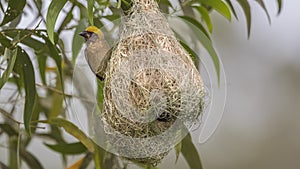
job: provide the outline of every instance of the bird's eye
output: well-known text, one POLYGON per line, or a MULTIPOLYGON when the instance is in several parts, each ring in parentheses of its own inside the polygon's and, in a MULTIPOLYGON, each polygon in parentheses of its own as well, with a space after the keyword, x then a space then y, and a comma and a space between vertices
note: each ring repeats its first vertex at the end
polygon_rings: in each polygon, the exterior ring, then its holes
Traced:
POLYGON ((89 38, 90 37, 91 37, 93 33, 94 32, 87 32, 89 38))
POLYGON ((87 40, 92 36, 93 32, 85 31, 84 31, 79 34, 79 35, 83 36, 85 39, 86 40, 87 40))

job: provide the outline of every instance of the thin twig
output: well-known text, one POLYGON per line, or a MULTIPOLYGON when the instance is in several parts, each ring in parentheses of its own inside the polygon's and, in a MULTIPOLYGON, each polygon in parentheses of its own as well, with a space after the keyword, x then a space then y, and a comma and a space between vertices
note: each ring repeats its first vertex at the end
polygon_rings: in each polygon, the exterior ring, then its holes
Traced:
MULTIPOLYGON (((31 32, 27 34, 22 37, 11 46, 10 48, 14 48, 18 45, 17 44, 21 42, 28 37, 35 33, 35 32, 41 23, 42 21, 42 19, 41 19, 34 29, 24 29, 31 32)), ((2 31, 5 35, 5 31, 8 31, 6 30, 2 30, 2 31)), ((15 30, 18 31, 20 30, 15 30)), ((9 31, 11 31, 10 29, 9 31)))
POLYGON ((51 90, 52 91, 62 95, 66 95, 65 96, 77 98, 81 100, 93 103, 95 103, 95 101, 89 99, 83 98, 82 97, 70 94, 68 94, 62 91, 52 87, 46 86, 42 84, 36 83, 36 86, 51 90))
MULTIPOLYGON (((14 119, 11 115, 11 114, 0 108, 0 113, 4 115, 4 116, 12 121, 18 125, 20 125, 23 124, 21 125, 25 124, 19 121, 14 119)), ((32 125, 29 126, 32 128, 34 128, 45 129, 45 127, 41 127, 32 125)))
POLYGON ((12 117, 11 116, 9 113, 4 110, 0 108, 0 113, 4 115, 5 117, 9 119, 15 123, 19 124, 18 125, 23 123, 16 120, 12 117))
MULTIPOLYGON (((16 73, 12 71, 11 73, 15 76, 19 77, 19 74, 16 73)), ((0 69, 5 71, 6 69, 0 66, 0 69)))
MULTIPOLYGON (((93 103, 95 103, 95 101, 89 99, 83 98, 79 96, 77 96, 70 94, 65 93, 62 91, 52 87, 46 86, 42 84, 36 83, 36 86, 51 90, 52 91, 62 95, 64 95, 68 97, 80 98, 79 99, 81 100, 93 103)), ((19 74, 15 73, 16 72, 12 72, 13 75, 19 77, 19 74)), ((6 70, 6 69, 0 66, 1 71, 2 70, 6 70)))

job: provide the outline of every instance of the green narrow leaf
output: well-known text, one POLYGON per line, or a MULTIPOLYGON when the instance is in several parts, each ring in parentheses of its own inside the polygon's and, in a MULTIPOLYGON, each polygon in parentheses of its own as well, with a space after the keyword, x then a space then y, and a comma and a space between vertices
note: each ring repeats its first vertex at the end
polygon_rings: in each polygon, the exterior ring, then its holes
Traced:
POLYGON ((182 142, 179 142, 175 147, 176 158, 175 163, 177 163, 178 159, 182 149, 182 142))
MULTIPOLYGON (((61 114, 61 113, 63 109, 63 103, 64 99, 63 95, 56 92, 55 91, 52 95, 52 105, 50 109, 49 118, 50 119, 56 117, 61 114)), ((61 85, 62 83, 59 78, 58 80, 57 78, 56 85, 55 89, 59 91, 62 91, 62 85, 61 85)))
POLYGON ((5 9, 4 11, 3 5, 4 4, 0 3, 0 12, 4 13, 5 9))
POLYGON ((254 0, 262 7, 266 14, 269 22, 271 25, 271 18, 267 9, 263 0, 254 0))
POLYGON ((237 20, 238 18, 238 17, 234 8, 231 2, 231 0, 225 0, 229 6, 231 10, 231 11, 234 15, 237 20))
POLYGON ((128 10, 129 12, 129 10, 132 6, 133 5, 133 1, 131 0, 120 0, 122 1, 121 5, 121 9, 125 12, 125 15, 128 10))
POLYGON ((198 69, 199 65, 199 58, 197 54, 195 53, 197 52, 195 52, 186 44, 182 41, 180 41, 180 43, 190 55, 190 56, 193 61, 196 68, 198 69))
POLYGON ((101 110, 103 105, 104 99, 104 81, 97 80, 97 86, 98 84, 97 93, 97 102, 99 106, 100 111, 101 110))
MULTIPOLYGON (((5 47, 1 46, 0 47, 0 55, 4 55, 5 47)), ((0 64, 1 64, 1 63, 0 62, 0 64)))
POLYGON ((94 4, 94 0, 89 0, 87 1, 88 3, 88 17, 90 25, 94 25, 93 16, 93 10, 94 4))
POLYGON ((251 14, 250 5, 248 1, 249 0, 237 0, 237 1, 240 5, 242 8, 246 18, 247 26, 247 34, 248 38, 250 37, 251 27, 251 14))
POLYGON ((87 153, 82 162, 79 168, 80 169, 86 169, 89 165, 91 162, 93 158, 93 157, 92 153, 87 153))
POLYGON ((180 18, 190 23, 191 23, 199 29, 201 30, 201 33, 202 31, 209 40, 210 38, 208 32, 207 32, 200 22, 199 22, 195 19, 188 16, 179 16, 180 18))
MULTIPOLYGON (((159 3, 159 7, 163 13, 167 13, 165 14, 169 13, 169 8, 174 9, 173 5, 171 4, 169 0, 162 0, 158 1, 159 3)), ((119 0, 121 1, 123 0, 119 0)))
POLYGON ((80 142, 75 142, 77 143, 68 143, 70 144, 62 143, 54 145, 46 144, 45 144, 46 146, 55 151, 63 154, 73 154, 71 155, 77 154, 81 154, 87 151, 86 147, 80 142))
POLYGON ((34 0, 34 2, 35 4, 39 11, 40 9, 41 11, 42 5, 42 0, 34 0))
POLYGON ((16 28, 19 23, 20 23, 22 19, 22 15, 18 15, 15 19, 10 22, 9 27, 14 28, 16 28))
POLYGON ((0 161, 0 168, 3 169, 10 169, 10 168, 0 161))
POLYGON ((57 66, 59 74, 60 81, 61 83, 63 93, 64 91, 63 77, 62 68, 62 59, 56 46, 50 42, 48 38, 47 37, 43 37, 44 41, 45 40, 47 47, 49 51, 49 56, 54 59, 55 62, 57 66))
POLYGON ((230 9, 224 1, 220 0, 197 0, 202 4, 204 4, 209 6, 213 8, 221 14, 230 21, 231 20, 231 16, 230 9))
POLYGON ((11 137, 9 140, 9 150, 10 148, 9 155, 9 164, 10 168, 15 169, 19 168, 18 165, 18 152, 17 154, 18 150, 18 135, 15 137, 11 137))
POLYGON ((277 0, 278 6, 278 10, 277 15, 279 15, 281 13, 282 9, 282 0, 277 0))
POLYGON ((0 79, 0 89, 2 88, 7 81, 9 77, 9 76, 12 72, 13 68, 14 67, 17 55, 17 49, 11 50, 7 48, 5 48, 4 55, 5 58, 9 58, 8 63, 7 69, 5 71, 0 79))
POLYGON ((95 169, 101 169, 101 165, 103 165, 103 161, 101 160, 100 151, 101 149, 97 146, 95 146, 95 150, 93 158, 94 159, 95 169))
POLYGON ((199 154, 198 154, 197 150, 192 141, 191 135, 189 133, 182 141, 182 147, 181 152, 188 164, 190 168, 191 169, 201 169, 203 168, 202 165, 199 154))
POLYGON ((0 40, 1 46, 3 46, 7 48, 11 47, 11 41, 7 38, 3 32, 2 30, 0 33, 0 40))
MULTIPOLYGON (((82 144, 86 146, 86 147, 90 152, 94 152, 94 144, 90 139, 90 138, 86 136, 84 132, 80 130, 77 126, 70 122, 64 119, 60 118, 54 118, 50 120, 50 124, 57 125, 64 128, 66 132, 67 132, 79 140, 82 144)), ((42 122, 44 122, 43 120, 42 122)))
POLYGON ((0 47, 0 55, 4 55, 5 47, 1 46, 0 47))
POLYGON ((65 4, 66 4, 67 0, 52 0, 48 9, 48 10, 46 18, 46 25, 48 36, 51 42, 54 44, 54 30, 56 21, 58 16, 65 4))
POLYGON ((208 29, 211 34, 213 30, 213 25, 211 19, 209 15, 209 13, 206 8, 205 8, 202 6, 199 6, 195 7, 197 10, 201 15, 206 24, 208 29))
MULTIPOLYGON (((116 22, 119 18, 120 20, 120 15, 116 14, 112 14, 112 15, 103 16, 103 18, 105 18, 113 22, 116 22)), ((106 24, 101 22, 102 23, 98 25, 100 25, 100 28, 104 26, 102 25, 106 24)))
POLYGON ((80 32, 85 30, 85 29, 87 25, 87 23, 86 19, 81 19, 76 27, 75 32, 73 37, 72 46, 72 63, 75 64, 76 59, 81 49, 83 44, 84 44, 84 38, 83 38, 80 36, 79 35, 80 32))
POLYGON ((95 150, 93 157, 95 165, 95 167, 96 169, 107 168, 112 168, 107 166, 108 165, 107 160, 110 158, 115 158, 115 155, 106 151, 106 150, 99 146, 95 144, 95 150))
POLYGON ((41 163, 39 161, 34 155, 29 152, 24 149, 26 148, 20 148, 20 156, 26 163, 29 167, 29 168, 36 169, 43 169, 43 167, 41 163))
POLYGON ((40 55, 36 53, 37 58, 38 62, 39 70, 42 81, 45 86, 46 84, 46 72, 45 74, 46 69, 46 65, 47 57, 42 55, 40 55))
POLYGON ((200 30, 202 29, 196 29, 199 28, 192 23, 190 22, 184 22, 195 32, 194 34, 199 40, 203 46, 207 51, 210 55, 212 59, 216 72, 219 86, 220 84, 220 62, 217 54, 210 39, 207 37, 205 33, 200 30))
POLYGON ((120 9, 121 8, 122 0, 117 0, 117 7, 115 8, 120 9))
POLYGON ((20 74, 21 79, 24 85, 25 91, 25 102, 24 113, 23 117, 25 129, 28 134, 31 135, 30 125, 36 99, 36 94, 35 79, 35 75, 32 63, 28 55, 24 50, 19 47, 18 48, 18 55, 16 60, 15 69, 16 67, 16 72, 20 74))
MULTIPOLYGON (((39 115, 41 111, 41 107, 39 101, 38 95, 36 95, 36 104, 34 105, 33 112, 31 120, 33 122, 30 124, 34 125, 33 121, 34 122, 37 121, 39 119, 39 115)), ((36 127, 31 127, 31 133, 34 133, 37 129, 36 127)), ((31 138, 28 138, 28 144, 29 142, 31 138)), ((36 125, 37 127, 37 124, 36 125)))
POLYGON ((24 6, 25 8, 26 0, 9 0, 8 2, 8 6, 6 11, 5 14, 5 15, 1 24, 0 25, 0 26, 4 25, 9 22, 13 20, 19 16, 23 11, 24 6))
POLYGON ((184 16, 188 16, 193 17, 195 16, 195 11, 193 10, 191 5, 193 1, 182 1, 180 4, 182 11, 184 16))
MULTIPOLYGON (((3 131, 10 137, 16 136, 17 138, 18 134, 18 131, 16 130, 10 125, 6 123, 2 123, 1 125, 0 123, 0 127, 2 131, 3 131)), ((1 113, 7 113, 9 115, 8 113, 1 109, 0 108, 1 113)))
POLYGON ((59 127, 60 126, 55 125, 51 125, 51 129, 50 133, 44 134, 44 136, 48 137, 55 140, 56 142, 61 143, 66 143, 64 139, 63 135, 62 131, 63 132, 59 127))

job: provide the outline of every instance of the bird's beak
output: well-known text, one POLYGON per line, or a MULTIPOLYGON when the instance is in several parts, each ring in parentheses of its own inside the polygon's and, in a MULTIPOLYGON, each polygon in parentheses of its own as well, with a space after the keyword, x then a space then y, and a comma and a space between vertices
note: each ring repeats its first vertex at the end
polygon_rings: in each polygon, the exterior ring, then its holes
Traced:
POLYGON ((87 40, 90 38, 90 34, 86 31, 83 31, 79 33, 79 35, 84 37, 86 41, 87 40))

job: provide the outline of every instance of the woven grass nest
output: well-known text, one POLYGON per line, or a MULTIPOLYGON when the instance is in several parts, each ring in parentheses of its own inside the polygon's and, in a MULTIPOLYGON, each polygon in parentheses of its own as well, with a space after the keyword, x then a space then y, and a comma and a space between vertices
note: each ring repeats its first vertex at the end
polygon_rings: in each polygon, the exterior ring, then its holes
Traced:
POLYGON ((154 164, 158 162, 168 153, 171 148, 183 138, 182 133, 182 128, 190 128, 195 122, 199 122, 199 117, 203 110, 203 84, 200 76, 189 55, 180 44, 169 27, 167 20, 159 10, 155 0, 134 0, 130 14, 122 19, 119 39, 112 51, 111 58, 106 74, 105 89, 105 98, 103 110, 101 114, 101 119, 104 124, 105 132, 110 142, 120 155, 130 159, 133 159, 141 162, 154 164))

